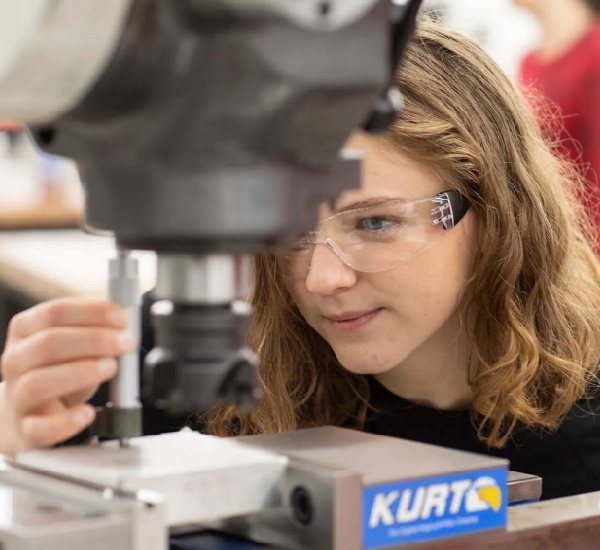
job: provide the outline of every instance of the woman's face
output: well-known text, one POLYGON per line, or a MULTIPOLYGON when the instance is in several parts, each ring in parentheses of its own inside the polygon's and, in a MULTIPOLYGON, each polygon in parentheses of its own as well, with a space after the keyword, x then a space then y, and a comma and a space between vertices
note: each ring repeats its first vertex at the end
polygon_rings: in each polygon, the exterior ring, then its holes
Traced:
MULTIPOLYGON (((438 334, 451 334, 454 339, 460 330, 457 310, 466 282, 471 275, 474 255, 475 218, 471 208, 461 222, 407 262, 383 272, 368 273, 356 271, 342 262, 327 246, 320 244, 314 246, 307 278, 285 278, 286 285, 304 318, 332 347, 340 363, 350 371, 363 374, 379 374, 396 367, 425 346, 443 345, 438 334), (448 330, 448 324, 456 324, 456 330, 448 330)), ((444 181, 427 169, 399 153, 391 152, 374 138, 358 133, 347 144, 348 148, 362 150, 364 157, 362 188, 343 193, 335 205, 337 209, 344 209, 356 202, 383 196, 411 199, 430 198, 449 187, 444 181)))

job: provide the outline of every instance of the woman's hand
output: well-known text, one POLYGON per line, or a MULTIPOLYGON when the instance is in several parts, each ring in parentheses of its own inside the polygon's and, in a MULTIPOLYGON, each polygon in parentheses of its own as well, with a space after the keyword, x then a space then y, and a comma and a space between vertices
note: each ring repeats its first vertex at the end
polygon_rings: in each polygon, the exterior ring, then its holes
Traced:
POLYGON ((29 449, 50 447, 75 435, 91 424, 95 416, 94 408, 86 403, 95 393, 100 384, 110 379, 116 374, 118 366, 115 357, 131 351, 135 345, 134 339, 123 330, 127 324, 126 311, 115 304, 69 299, 62 299, 43 303, 16 315, 9 325, 5 350, 0 361, 2 380, 0 387, 0 453, 10 455, 29 449))

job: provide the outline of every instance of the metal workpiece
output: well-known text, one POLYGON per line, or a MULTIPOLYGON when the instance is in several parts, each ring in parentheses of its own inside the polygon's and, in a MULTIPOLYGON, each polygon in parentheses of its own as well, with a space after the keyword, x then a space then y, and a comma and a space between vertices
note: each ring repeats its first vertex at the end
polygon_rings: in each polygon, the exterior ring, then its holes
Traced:
POLYGON ((118 44, 133 0, 28 0, 24 2, 0 2, 0 34, 2 41, 0 52, 0 119, 26 121, 32 124, 46 123, 74 108, 90 90, 108 63, 118 44))
POLYGON ((179 527, 247 514, 253 514, 277 503, 276 487, 289 462, 285 456, 243 445, 233 440, 198 434, 190 431, 131 439, 129 448, 121 448, 114 442, 108 442, 96 447, 64 447, 47 451, 34 451, 21 454, 17 459, 21 465, 64 477, 79 483, 89 483, 131 493, 144 489, 162 495, 165 500, 165 522, 168 527, 179 527))
POLYGON ((131 352, 122 355, 118 358, 119 366, 116 376, 109 382, 109 402, 104 409, 99 411, 95 427, 99 435, 118 438, 125 443, 128 438, 142 435, 140 391, 139 343, 141 336, 141 297, 139 285, 138 261, 127 250, 119 249, 117 257, 109 260, 109 274, 108 295, 109 301, 120 305, 127 311, 128 317, 127 332, 133 337, 136 344, 131 352))

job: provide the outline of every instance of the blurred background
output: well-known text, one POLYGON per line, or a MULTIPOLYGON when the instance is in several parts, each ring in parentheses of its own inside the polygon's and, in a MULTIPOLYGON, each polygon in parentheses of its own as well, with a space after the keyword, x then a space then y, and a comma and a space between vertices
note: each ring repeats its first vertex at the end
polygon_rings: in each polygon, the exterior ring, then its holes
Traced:
POLYGON ((535 17, 529 11, 517 6, 513 0, 424 0, 423 10, 429 13, 443 24, 468 36, 482 46, 494 59, 514 82, 517 82, 520 63, 523 57, 540 43, 541 29, 535 17))
POLYGON ((5 122, 0 124, 0 228, 6 229, 15 228, 73 227, 79 225, 82 207, 82 193, 79 176, 76 166, 72 161, 47 154, 37 148, 26 129, 22 128, 18 123, 5 122))
POLYGON ((546 138, 553 147, 555 154, 567 160, 580 176, 581 183, 580 198, 586 206, 591 223, 591 236, 600 254, 600 0, 425 0, 425 9, 443 24, 467 35, 480 44, 502 68, 508 76, 523 93, 546 138))

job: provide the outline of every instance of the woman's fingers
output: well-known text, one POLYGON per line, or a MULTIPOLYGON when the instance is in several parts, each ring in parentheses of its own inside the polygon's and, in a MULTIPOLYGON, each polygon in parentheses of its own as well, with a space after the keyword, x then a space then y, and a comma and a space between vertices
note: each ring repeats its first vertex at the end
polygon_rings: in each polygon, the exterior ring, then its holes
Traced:
POLYGON ((49 447, 66 440, 76 435, 92 423, 95 417, 95 411, 93 407, 89 405, 81 405, 63 410, 50 415, 28 416, 21 419, 20 426, 20 430, 22 435, 27 442, 27 446, 31 448, 38 448, 49 447))
POLYGON ((110 379, 116 374, 118 366, 116 360, 112 358, 106 358, 99 360, 86 360, 40 369, 34 369, 22 375, 16 380, 12 389, 12 400, 14 409, 17 415, 23 416, 50 401, 59 399, 70 405, 82 404, 83 400, 78 403, 73 399, 69 402, 66 398, 78 393, 89 394, 90 388, 95 389, 102 383, 110 379))
POLYGON ((14 342, 7 348, 2 357, 2 377, 6 380, 15 379, 31 370, 52 365, 57 365, 89 358, 98 358, 116 356, 132 351, 135 345, 133 337, 128 333, 114 329, 94 328, 53 328, 46 329, 23 340, 14 342))
POLYGON ((94 409, 84 403, 101 384, 114 376, 118 369, 115 357, 134 350, 136 343, 131 335, 123 332, 129 321, 126 311, 116 304, 70 299, 64 299, 43 303, 15 316, 10 324, 5 349, 0 359, 1 384, 0 405, 0 452, 16 453, 20 450, 47 447, 72 437, 92 422, 95 415, 94 409))
POLYGON ((107 327, 122 328, 127 325, 127 311, 112 303, 87 301, 72 299, 59 299, 39 304, 14 316, 9 325, 7 336, 7 341, 23 339, 51 327, 107 327))

